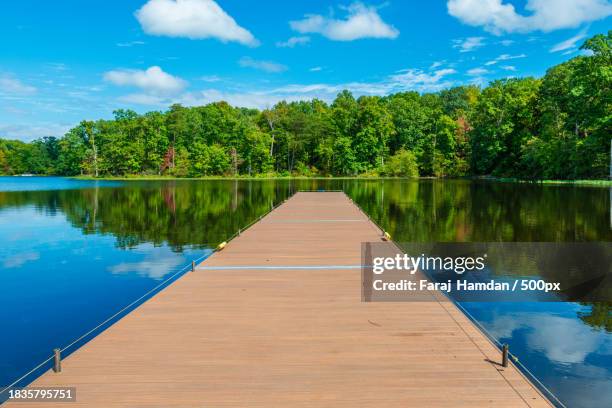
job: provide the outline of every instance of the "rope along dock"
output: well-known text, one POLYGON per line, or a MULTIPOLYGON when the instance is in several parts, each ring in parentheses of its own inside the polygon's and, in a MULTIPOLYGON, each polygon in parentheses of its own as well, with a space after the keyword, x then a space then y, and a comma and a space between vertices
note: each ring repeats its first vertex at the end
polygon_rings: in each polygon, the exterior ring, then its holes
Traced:
POLYGON ((203 262, 62 361, 61 372, 48 371, 32 383, 32 387, 76 387, 76 402, 6 403, 6 407, 150 407, 385 407, 551 407, 550 403, 516 367, 500 367, 500 350, 451 302, 391 302, 367 303, 361 301, 361 243, 381 241, 381 230, 342 192, 299 192, 203 262))

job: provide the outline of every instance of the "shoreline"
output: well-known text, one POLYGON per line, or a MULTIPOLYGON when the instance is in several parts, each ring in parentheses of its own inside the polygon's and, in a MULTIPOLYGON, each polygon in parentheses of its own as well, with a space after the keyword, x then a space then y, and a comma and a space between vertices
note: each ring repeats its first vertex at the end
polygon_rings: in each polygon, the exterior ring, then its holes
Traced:
POLYGON ((362 175, 354 176, 267 176, 263 175, 257 176, 214 176, 192 177, 132 175, 116 176, 104 176, 96 177, 88 175, 69 176, 55 175, 0 175, 0 177, 63 177, 71 179, 80 180, 123 181, 173 181, 188 180, 192 181, 197 180, 206 181, 229 180, 254 180, 258 181, 271 180, 365 180, 373 181, 378 180, 406 180, 423 181, 427 180, 438 181, 455 180, 526 184, 543 185, 557 185, 578 186, 601 187, 612 187, 612 179, 591 179, 559 180, 551 179, 535 180, 515 178, 480 176, 452 177, 435 177, 431 176, 423 177, 399 177, 362 175))
POLYGON ((449 180, 482 181, 504 183, 535 184, 548 185, 570 185, 583 186, 606 187, 612 187, 612 180, 601 179, 553 180, 555 179, 534 180, 511 178, 484 177, 480 176, 466 177, 400 177, 378 176, 218 176, 196 177, 154 176, 126 175, 128 176, 105 176, 101 177, 85 176, 69 176, 67 177, 82 180, 101 180, 124 181, 161 181, 184 180, 368 180, 372 181, 377 180, 412 180, 416 181, 431 180, 438 180, 442 181, 449 180))

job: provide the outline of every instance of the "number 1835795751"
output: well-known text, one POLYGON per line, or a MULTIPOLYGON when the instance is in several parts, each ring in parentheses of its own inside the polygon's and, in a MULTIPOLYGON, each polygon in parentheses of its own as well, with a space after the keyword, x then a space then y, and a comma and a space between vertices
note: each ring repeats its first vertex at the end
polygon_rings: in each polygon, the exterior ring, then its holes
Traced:
POLYGON ((30 387, 26 388, 12 388, 8 390, 8 400, 16 402, 21 401, 36 402, 53 401, 72 402, 76 401, 76 389, 73 387, 63 387, 49 388, 30 387))

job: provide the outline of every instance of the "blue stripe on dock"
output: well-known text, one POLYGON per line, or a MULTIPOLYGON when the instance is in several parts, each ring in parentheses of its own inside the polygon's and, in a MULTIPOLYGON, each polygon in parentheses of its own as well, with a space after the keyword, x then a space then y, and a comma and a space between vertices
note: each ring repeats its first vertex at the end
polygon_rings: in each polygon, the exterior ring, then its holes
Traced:
POLYGON ((274 266, 264 265, 247 265, 243 266, 200 266, 195 269, 198 270, 284 270, 288 269, 293 270, 330 270, 353 269, 361 269, 364 265, 317 265, 313 266, 295 265, 274 266))

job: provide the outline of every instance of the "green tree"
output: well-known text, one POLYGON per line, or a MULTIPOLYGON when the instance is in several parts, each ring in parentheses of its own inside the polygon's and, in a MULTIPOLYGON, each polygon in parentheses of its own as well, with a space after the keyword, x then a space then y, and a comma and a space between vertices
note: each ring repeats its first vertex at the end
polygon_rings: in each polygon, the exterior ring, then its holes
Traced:
POLYGON ((225 174, 230 169, 230 158, 222 146, 215 144, 209 146, 204 144, 201 142, 196 142, 193 146, 193 153, 191 153, 190 158, 189 174, 196 177, 200 176, 221 175, 225 174))
POLYGON ((400 149, 396 154, 390 157, 384 167, 383 174, 395 177, 418 177, 418 167, 415 155, 408 150, 400 149))
POLYGON ((4 144, 2 140, 0 140, 0 174, 5 175, 10 174, 10 169, 6 155, 4 144))
POLYGON ((355 175, 358 170, 358 164, 351 144, 351 140, 347 137, 341 136, 335 139, 333 150, 334 152, 334 158, 333 162, 335 174, 342 175, 355 175))
POLYGON ((492 82, 482 93, 473 113, 471 122, 473 127, 471 134, 472 168, 476 174, 483 174, 506 175, 520 174, 522 169, 516 167, 521 158, 521 147, 536 133, 539 121, 539 112, 537 103, 540 84, 539 80, 531 78, 518 79, 513 78, 492 82))
POLYGON ((88 156, 88 148, 82 135, 82 129, 79 127, 72 129, 62 138, 58 141, 59 146, 58 159, 56 165, 58 175, 59 174, 71 176, 81 174, 85 171, 85 163, 88 156))
POLYGON ((391 115, 380 98, 371 96, 367 97, 359 97, 358 103, 357 130, 353 140, 353 147, 358 165, 360 170, 367 170, 384 166, 384 160, 388 153, 388 142, 395 132, 391 115))
POLYGON ((339 136, 351 138, 357 133, 357 120, 359 108, 357 102, 349 90, 344 90, 338 94, 331 106, 332 110, 332 117, 339 136))

